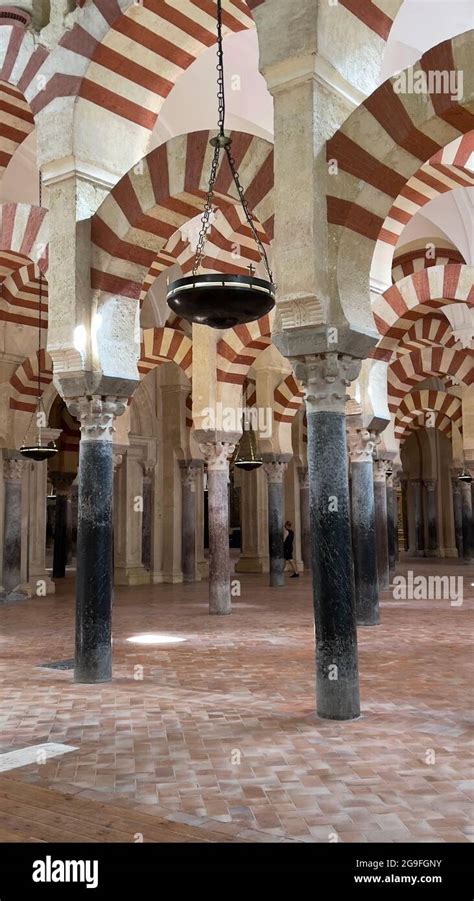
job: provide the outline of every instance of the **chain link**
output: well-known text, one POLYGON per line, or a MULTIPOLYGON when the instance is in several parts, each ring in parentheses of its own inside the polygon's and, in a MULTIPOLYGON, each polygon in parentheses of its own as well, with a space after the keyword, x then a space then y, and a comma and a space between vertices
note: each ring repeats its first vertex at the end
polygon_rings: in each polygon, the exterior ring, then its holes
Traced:
POLYGON ((246 201, 245 196, 231 151, 231 140, 225 136, 225 100, 222 22, 222 0, 217 0, 217 53, 218 91, 217 95, 218 103, 218 138, 213 141, 214 147, 214 153, 211 168, 208 191, 205 205, 201 220, 201 226, 195 256, 192 273, 194 277, 198 274, 204 255, 204 251, 207 238, 211 225, 210 219, 213 208, 214 189, 220 158, 221 149, 225 150, 231 172, 247 222, 251 230, 258 249, 267 271, 270 282, 273 286, 273 278, 266 251, 255 227, 254 219, 246 201))

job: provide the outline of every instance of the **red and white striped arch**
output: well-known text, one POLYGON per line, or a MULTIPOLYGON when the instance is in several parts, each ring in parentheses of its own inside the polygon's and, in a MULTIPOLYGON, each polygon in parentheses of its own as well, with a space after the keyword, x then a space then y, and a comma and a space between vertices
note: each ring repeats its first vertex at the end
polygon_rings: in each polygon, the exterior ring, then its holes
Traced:
POLYGON ((10 378, 11 393, 10 400, 10 409, 24 412, 33 413, 36 408, 36 403, 38 396, 38 370, 40 377, 40 391, 42 395, 52 381, 53 375, 51 361, 49 356, 43 348, 29 358, 25 359, 10 378))
MULTIPOLYGON (((390 282, 394 246, 398 243, 400 230, 423 203, 440 190, 448 189, 448 181, 457 187, 471 179, 462 168, 454 179, 451 167, 447 176, 445 164, 431 163, 430 170, 421 176, 431 183, 418 179, 415 186, 416 196, 406 200, 406 206, 401 213, 403 220, 393 231, 385 226, 386 220, 411 178, 416 175, 446 147, 474 129, 474 96, 468 93, 469 85, 465 83, 465 98, 459 103, 449 95, 433 93, 423 103, 418 96, 396 92, 392 79, 384 83, 351 114, 327 145, 327 160, 337 160, 339 172, 328 177, 329 191, 327 201, 329 228, 337 256, 337 279, 342 304, 349 311, 355 305, 368 303, 365 285, 369 285, 375 249, 378 241, 386 242, 389 249, 383 259, 388 268, 385 281, 390 282), (359 270, 359 287, 354 286, 354 266, 359 270)), ((467 32, 427 52, 419 63, 425 71, 447 70, 464 74, 473 50, 473 34, 467 32)))
POLYGON ((276 388, 274 394, 274 417, 275 421, 285 423, 292 423, 296 414, 300 409, 303 402, 304 394, 299 384, 292 373, 289 373, 276 388))
POLYGON ((225 337, 220 340, 217 345, 217 381, 219 382, 243 386, 249 371, 253 366, 258 355, 271 344, 271 325, 269 316, 265 316, 255 322, 237 326, 227 331, 225 337))
MULTIPOLYGON (((248 274, 248 265, 258 266, 261 262, 252 233, 245 220, 242 208, 229 204, 217 213, 217 215, 208 235, 201 267, 202 272, 216 272, 224 268, 226 272, 234 274, 248 274)), ((142 304, 149 289, 157 277, 172 265, 179 264, 184 274, 191 272, 195 257, 195 249, 179 229, 171 238, 152 264, 143 284, 140 300, 142 304)), ((268 241, 267 234, 259 222, 253 221, 263 245, 268 241)))
MULTIPOLYGON (((347 10, 366 26, 369 31, 376 34, 385 41, 388 39, 393 22, 399 10, 403 0, 338 0, 340 6, 347 10)), ((247 0, 247 4, 251 10, 255 9, 265 3, 265 0, 247 0)))
MULTIPOLYGON (((47 329, 48 297, 47 281, 43 276, 40 287, 40 271, 36 265, 23 258, 25 262, 0 281, 1 285, 1 297, 7 307, 0 309, 0 320, 11 322, 21 325, 31 326, 37 328, 39 323, 40 303, 41 297, 41 324, 43 329, 47 329)), ((0 252, 0 264, 2 259, 0 252)))
MULTIPOLYGON (((175 232, 202 211, 206 194, 212 149, 209 145, 210 132, 204 131, 175 138, 150 153, 138 168, 134 167, 113 189, 92 219, 93 264, 91 278, 93 288, 101 292, 118 294, 139 299, 150 268, 175 232)), ((242 182, 246 187, 246 198, 256 218, 264 226, 273 220, 273 148, 268 142, 250 135, 233 133, 233 155, 238 166, 242 182)), ((221 159, 216 182, 215 206, 220 210, 237 203, 237 197, 225 154, 221 159)))
MULTIPOLYGON (((208 48, 216 43, 215 4, 207 0, 145 0, 139 3, 128 0, 97 0, 94 4, 84 7, 71 31, 65 33, 60 42, 62 53, 58 53, 56 65, 62 66, 54 77, 56 96, 67 96, 73 92, 79 99, 79 112, 88 104, 100 108, 106 125, 121 119, 134 123, 146 135, 152 130, 163 103, 181 74, 208 48)), ((223 16, 224 34, 234 33, 253 27, 253 20, 247 4, 241 0, 223 0, 223 16)))
POLYGON ((48 50, 37 42, 32 31, 27 31, 21 24, 3 19, 0 23, 0 81, 16 88, 18 92, 17 97, 22 97, 28 109, 34 116, 38 110, 52 99, 51 82, 54 69, 47 66, 49 54, 48 50))
POLYGON ((417 247, 413 246, 409 249, 402 248, 395 252, 392 268, 392 282, 395 284, 404 278, 426 268, 456 264, 465 264, 465 260, 461 253, 452 244, 439 238, 427 239, 422 242, 417 242, 417 247))
POLYGON ((407 330, 398 344, 395 351, 395 355, 399 356, 405 353, 411 353, 424 347, 429 347, 435 345, 447 347, 454 347, 457 341, 453 334, 450 323, 444 315, 441 316, 426 312, 420 318, 415 320, 412 326, 407 330))
POLYGON ((428 268, 406 277, 391 287, 377 299, 372 308, 375 322, 382 337, 377 346, 369 355, 374 359, 390 361, 406 331, 412 327, 414 321, 428 311, 433 311, 451 303, 462 302, 474 306, 473 267, 459 264, 428 268))
POLYGON ((433 389, 425 389, 420 391, 413 391, 406 395, 395 414, 395 437, 400 440, 404 433, 414 421, 418 423, 421 416, 426 428, 428 423, 432 424, 433 420, 426 417, 426 413, 435 413, 448 420, 448 426, 441 430, 445 431, 449 430, 449 438, 451 434, 451 423, 455 424, 462 433, 462 399, 448 393, 433 389))
POLYGON ((156 328, 143 330, 140 360, 137 366, 142 377, 162 363, 171 361, 177 363, 191 382, 192 376, 192 343, 189 337, 182 332, 166 327, 156 328))
POLYGON ((17 148, 31 132, 34 127, 34 119, 28 104, 19 89, 0 80, 0 180, 17 148))
MULTIPOLYGON (((453 423, 451 418, 442 413, 433 413, 433 419, 430 423, 429 428, 442 432, 450 441, 452 437, 452 429, 453 423)), ((420 413, 411 420, 403 429, 400 434, 399 439, 402 445, 413 432, 423 429, 427 429, 427 419, 425 413, 420 413)))
POLYGON ((388 368, 388 405, 391 412, 395 412, 404 398, 418 382, 423 381, 433 376, 445 377, 450 375, 456 382, 469 386, 474 384, 474 352, 469 350, 458 350, 454 348, 438 347, 432 347, 418 350, 410 354, 404 354, 392 362, 388 368))
POLYGON ((0 206, 0 254, 3 258, 5 253, 17 254, 39 265, 41 271, 46 272, 48 263, 48 230, 47 213, 46 209, 24 204, 7 203, 0 206))

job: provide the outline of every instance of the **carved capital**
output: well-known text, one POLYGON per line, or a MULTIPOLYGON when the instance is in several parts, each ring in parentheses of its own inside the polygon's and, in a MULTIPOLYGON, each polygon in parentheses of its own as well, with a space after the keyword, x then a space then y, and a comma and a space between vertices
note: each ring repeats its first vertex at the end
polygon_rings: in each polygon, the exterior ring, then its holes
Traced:
POLYGON ((344 413, 346 402, 349 398, 346 390, 350 383, 356 379, 360 373, 361 361, 347 355, 332 353, 328 353, 306 358, 305 362, 298 360, 292 362, 296 378, 301 382, 304 388, 307 412, 333 412, 344 413))
POLYGON ((301 490, 308 489, 309 487, 309 472, 307 467, 298 467, 299 486, 301 490))
POLYGON ((181 476, 182 484, 183 488, 188 488, 192 492, 196 492, 196 485, 198 473, 198 467, 184 464, 181 468, 181 476))
POLYGON ((282 483, 284 478, 285 473, 288 467, 288 461, 271 461, 264 463, 263 468, 265 472, 269 483, 282 483))
POLYGON ((385 485, 387 482, 387 474, 390 470, 391 465, 389 461, 385 460, 376 460, 374 467, 374 480, 377 482, 383 482, 385 485))
POLYGON ((199 448, 207 465, 208 472, 215 471, 223 471, 227 472, 229 467, 229 462, 235 450, 236 444, 219 440, 218 442, 210 442, 200 443, 199 448))
POLYGON ((118 467, 122 464, 123 460, 123 455, 121 454, 113 453, 112 458, 113 472, 115 473, 118 467))
POLYGON ((151 477, 156 465, 156 461, 147 459, 148 460, 141 460, 141 464, 143 471, 144 478, 151 478, 151 477))
POLYGON ((434 492, 436 489, 437 484, 437 480, 434 479, 424 480, 424 484, 428 492, 434 492))
POLYGON ((373 459, 373 454, 375 447, 375 438, 374 434, 365 429, 348 429, 348 445, 349 455, 351 463, 372 463, 373 459))
POLYGON ((57 495, 64 495, 68 496, 70 493, 72 484, 76 477, 76 474, 72 473, 52 471, 48 473, 48 477, 55 489, 57 495))
POLYGON ((114 418, 123 414, 126 408, 126 400, 114 397, 95 396, 74 398, 68 401, 68 407, 72 415, 80 421, 81 441, 112 441, 114 428, 114 418))
POLYGON ((13 458, 3 459, 3 473, 5 481, 14 482, 20 482, 25 464, 23 460, 13 458))

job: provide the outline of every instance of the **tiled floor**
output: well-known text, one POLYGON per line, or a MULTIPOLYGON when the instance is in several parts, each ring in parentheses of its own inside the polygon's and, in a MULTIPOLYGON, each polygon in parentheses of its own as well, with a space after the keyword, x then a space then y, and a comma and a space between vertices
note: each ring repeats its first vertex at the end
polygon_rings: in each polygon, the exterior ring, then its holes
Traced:
POLYGON ((114 610, 114 682, 99 686, 75 685, 71 671, 39 668, 39 664, 67 659, 73 655, 73 583, 69 577, 55 596, 0 606, 0 644, 1 708, 0 753, 49 741, 79 747, 75 752, 8 772, 8 778, 133 810, 132 842, 138 813, 149 814, 252 841, 369 842, 469 841, 473 835, 474 777, 469 750, 469 728, 472 723, 474 568, 441 561, 438 565, 421 560, 416 572, 464 576, 463 606, 451 606, 449 600, 401 601, 384 594, 381 626, 359 631, 362 719, 347 723, 320 721, 314 715, 314 656, 310 582, 307 576, 287 582, 286 590, 268 589, 266 577, 242 576, 242 594, 231 617, 208 617, 205 584, 116 589, 114 610), (127 638, 148 634, 185 639, 179 643, 133 644, 127 638))

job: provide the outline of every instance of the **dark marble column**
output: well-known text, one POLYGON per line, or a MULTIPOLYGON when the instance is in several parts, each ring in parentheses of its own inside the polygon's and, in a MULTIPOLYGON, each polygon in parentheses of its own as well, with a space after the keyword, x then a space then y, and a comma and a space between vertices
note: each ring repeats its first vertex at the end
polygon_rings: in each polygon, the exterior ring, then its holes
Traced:
POLYGON ((402 521, 403 533, 404 549, 406 553, 409 549, 409 538, 408 515, 407 495, 408 483, 408 477, 405 475, 401 475, 400 478, 401 500, 402 508, 402 521))
POLYGON ((375 511, 373 465, 374 437, 369 431, 362 429, 350 429, 348 433, 349 451, 352 476, 351 483, 352 505, 352 527, 357 625, 370 626, 378 624, 380 620, 379 610, 375 511))
POLYGON ((283 518, 284 514, 284 476, 288 466, 288 460, 276 460, 265 462, 264 469, 267 477, 268 487, 268 511, 269 545, 270 568, 269 583, 271 587, 282 587, 285 583, 284 575, 285 565, 283 548, 284 540, 283 534, 284 530, 283 518))
POLYGON ((465 563, 471 563, 474 556, 473 527, 473 511, 472 498, 471 483, 463 481, 461 481, 462 518, 463 538, 463 558, 465 563))
POLYGON ((376 460, 374 468, 374 487, 375 511, 377 562, 378 581, 380 590, 386 590, 390 584, 389 554, 388 537, 387 504, 386 476, 389 465, 387 461, 383 460, 376 460))
POLYGON ((397 526, 397 517, 396 496, 393 478, 393 472, 390 476, 387 472, 386 486, 387 498, 387 532, 389 563, 389 574, 391 579, 395 571, 397 556, 397 545, 398 541, 397 526))
POLYGON ((104 399, 96 396, 91 398, 84 397, 70 402, 69 409, 81 422, 78 487, 78 512, 76 602, 75 681, 83 683, 98 683, 112 680, 111 618, 112 600, 112 503, 113 481, 112 441, 114 417, 124 412, 126 405, 112 398, 104 399))
POLYGON ((56 498, 55 503, 54 536, 53 559, 53 579, 64 578, 66 573, 66 567, 71 536, 70 510, 68 512, 68 501, 72 484, 75 478, 75 473, 49 472, 49 477, 55 489, 56 498))
POLYGON ((437 480, 425 480, 424 484, 426 491, 427 506, 428 544, 426 551, 426 556, 437 556, 439 548, 438 543, 437 505, 436 493, 437 487, 437 480))
POLYGON ((414 511, 414 547, 410 552, 415 556, 424 556, 424 540, 423 519, 422 496, 422 483, 420 479, 411 479, 412 488, 412 492, 414 511))
POLYGON ((3 459, 4 497, 4 534, 3 557, 3 573, 1 583, 0 600, 17 600, 25 598, 27 594, 20 589, 21 581, 21 539, 22 535, 21 522, 21 503, 22 497, 21 482, 25 462, 20 458, 11 456, 3 459))
POLYGON ((146 460, 142 461, 143 475, 143 502, 142 525, 142 562, 143 566, 147 571, 151 571, 151 548, 152 526, 153 504, 153 497, 152 476, 155 465, 155 461, 146 460))
POLYGON ((196 581, 196 486, 198 471, 197 465, 183 463, 181 471, 182 485, 182 569, 184 582, 191 582, 196 581))
POLYGON ((229 510, 228 495, 229 461, 235 449, 235 442, 225 441, 199 442, 200 449, 207 466, 209 553, 209 614, 214 615, 226 615, 231 613, 230 559, 229 546, 229 510))
POLYGON ((459 469, 452 477, 453 509, 456 547, 458 551, 458 556, 461 560, 463 557, 463 517, 462 506, 461 483, 459 480, 459 469))
POLYGON ((310 494, 311 549, 316 646, 316 679, 317 713, 322 718, 341 720, 352 719, 360 715, 354 574, 353 568, 345 410, 347 387, 360 373, 360 363, 347 356, 333 353, 317 355, 294 365, 295 374, 304 386, 307 415, 310 494))
POLYGON ((298 470, 300 489, 300 505, 301 527, 301 551, 305 570, 310 571, 311 567, 311 542, 310 519, 310 502, 309 475, 307 467, 300 467, 298 470))

